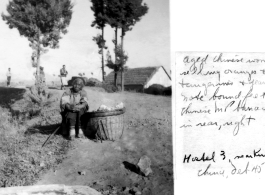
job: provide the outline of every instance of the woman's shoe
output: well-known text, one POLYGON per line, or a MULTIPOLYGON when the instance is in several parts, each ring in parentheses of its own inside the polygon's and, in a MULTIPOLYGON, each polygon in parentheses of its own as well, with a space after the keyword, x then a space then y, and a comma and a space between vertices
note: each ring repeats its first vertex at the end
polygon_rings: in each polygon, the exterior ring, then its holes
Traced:
POLYGON ((84 136, 82 128, 79 128, 79 131, 77 135, 76 134, 76 138, 84 138, 84 136))
POLYGON ((69 137, 71 141, 74 137, 75 135, 75 130, 76 129, 72 128, 70 130, 70 134, 69 137))

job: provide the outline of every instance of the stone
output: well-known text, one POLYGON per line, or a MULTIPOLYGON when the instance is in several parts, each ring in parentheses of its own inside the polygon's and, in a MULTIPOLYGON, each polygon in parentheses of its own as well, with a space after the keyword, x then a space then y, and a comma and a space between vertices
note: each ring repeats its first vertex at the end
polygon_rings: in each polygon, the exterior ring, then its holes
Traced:
POLYGON ((138 188, 134 186, 131 190, 134 192, 136 192, 140 190, 138 188))
POLYGON ((115 146, 114 149, 120 151, 122 151, 122 148, 119 146, 115 146))
POLYGON ((142 192, 143 195, 147 195, 151 194, 151 190, 150 189, 146 187, 146 188, 143 189, 142 192))
POLYGON ((122 190, 123 188, 123 192, 129 192, 130 189, 127 187, 123 187, 122 190))
POLYGON ((82 170, 84 171, 80 171, 78 172, 79 174, 80 175, 86 175, 86 171, 82 170))
POLYGON ((108 195, 109 194, 109 190, 107 190, 102 193, 104 195, 108 195))
POLYGON ((147 176, 152 173, 152 170, 150 166, 151 166, 151 161, 149 157, 147 156, 142 156, 139 161, 138 164, 137 164, 140 169, 141 173, 145 176, 147 176))
POLYGON ((142 194, 140 190, 135 186, 129 190, 129 193, 135 195, 141 195, 142 194))

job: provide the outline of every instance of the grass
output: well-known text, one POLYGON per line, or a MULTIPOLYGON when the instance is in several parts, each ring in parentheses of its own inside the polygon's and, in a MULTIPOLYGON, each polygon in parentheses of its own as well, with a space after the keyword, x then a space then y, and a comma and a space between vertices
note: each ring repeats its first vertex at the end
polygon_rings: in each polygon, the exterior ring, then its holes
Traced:
POLYGON ((46 136, 39 134, 26 135, 19 133, 15 135, 2 136, 1 141, 1 150, 0 148, 1 157, 3 160, 0 167, 0 187, 21 186, 25 186, 34 184, 43 173, 61 163, 66 151, 65 148, 68 148, 70 143, 58 136, 48 147, 42 148, 40 143, 44 142, 46 136))
MULTIPOLYGON (((46 172, 46 171, 55 167, 62 162, 66 152, 71 146, 69 142, 58 135, 55 135, 51 141, 43 148, 41 147, 47 138, 47 132, 37 131, 39 132, 30 132, 28 127, 25 122, 28 118, 13 116, 10 109, 13 103, 21 101, 26 90, 11 88, 0 88, 0 156, 1 154, 0 163, 0 187, 21 186, 31 185, 35 183, 42 174, 46 172)), ((45 114, 44 118, 47 117, 45 114)))
POLYGON ((0 131, 1 129, 0 134, 2 135, 1 138, 4 135, 9 135, 20 132, 24 132, 25 130, 26 129, 22 127, 24 126, 21 126, 19 121, 17 119, 13 118, 9 109, 0 107, 0 131))

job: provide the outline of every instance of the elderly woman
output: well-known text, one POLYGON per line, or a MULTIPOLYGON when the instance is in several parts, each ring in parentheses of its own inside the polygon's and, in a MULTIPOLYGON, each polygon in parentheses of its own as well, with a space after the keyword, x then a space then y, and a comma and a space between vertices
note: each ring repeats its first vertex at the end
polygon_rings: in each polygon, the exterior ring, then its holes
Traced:
POLYGON ((78 78, 74 80, 72 84, 72 88, 69 89, 64 92, 61 98, 60 106, 61 108, 61 112, 63 120, 62 119, 63 127, 63 135, 70 139, 71 140, 75 135, 78 139, 83 133, 81 127, 81 123, 80 119, 83 114, 88 110, 87 94, 86 93, 83 89, 84 83, 82 79, 78 78))

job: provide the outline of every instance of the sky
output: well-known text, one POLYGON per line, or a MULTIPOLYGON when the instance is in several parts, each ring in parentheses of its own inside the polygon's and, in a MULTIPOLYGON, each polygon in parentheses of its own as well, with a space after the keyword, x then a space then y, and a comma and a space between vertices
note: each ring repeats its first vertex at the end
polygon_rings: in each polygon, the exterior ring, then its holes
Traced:
MULTIPOLYGON (((64 63, 69 73, 68 79, 81 73, 85 73, 88 78, 93 77, 101 80, 102 76, 101 69, 101 57, 98 53, 98 48, 95 42, 91 41, 93 37, 101 32, 97 29, 90 26, 94 18, 93 13, 90 8, 91 4, 89 0, 71 0, 74 5, 72 19, 68 28, 68 32, 60 41, 58 49, 51 49, 45 54, 41 56, 40 65, 44 67, 44 71, 48 81, 59 81, 59 71, 64 63)), ((169 17, 169 0, 144 0, 143 2, 147 3, 149 10, 147 14, 134 26, 132 31, 127 32, 124 41, 124 49, 129 57, 126 65, 130 68, 138 67, 157 66, 164 66, 167 71, 170 72, 170 40, 169 17)), ((31 64, 31 58, 32 50, 29 46, 29 41, 24 37, 20 36, 17 29, 10 29, 1 18, 0 21, 0 81, 6 80, 6 73, 9 66, 12 71, 12 81, 17 82, 26 80, 33 81, 33 75, 34 69, 31 64)), ((105 37, 108 48, 113 55, 113 46, 112 40, 114 37, 114 30, 108 26, 105 28, 105 37)), ((0 12, 6 14, 6 6, 10 0, 0 0, 0 12)), ((112 71, 106 67, 106 73, 112 71)))

